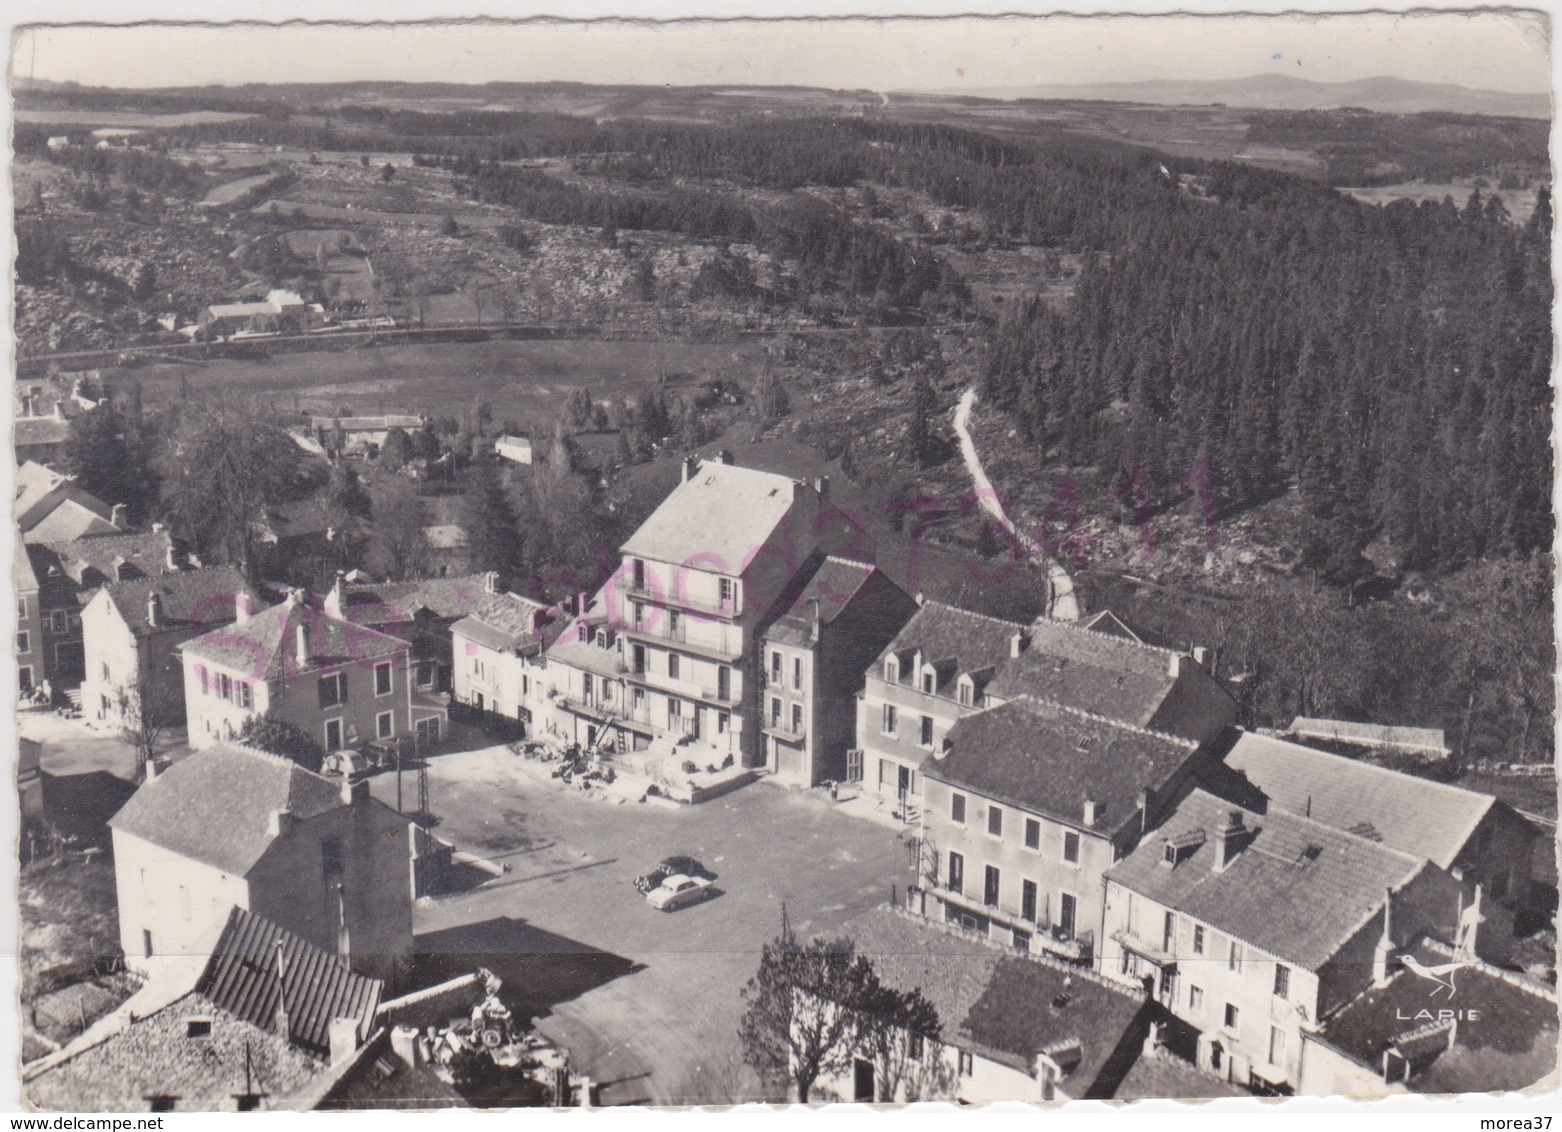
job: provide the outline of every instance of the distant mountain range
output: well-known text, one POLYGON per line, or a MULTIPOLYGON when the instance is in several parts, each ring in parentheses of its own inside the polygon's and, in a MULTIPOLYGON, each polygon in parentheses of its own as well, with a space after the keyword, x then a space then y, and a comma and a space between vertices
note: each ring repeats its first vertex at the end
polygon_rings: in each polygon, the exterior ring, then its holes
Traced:
POLYGON ((1384 76, 1339 83, 1322 83, 1283 74, 1262 74, 1245 78, 1224 80, 1153 80, 1134 82, 1083 84, 1062 84, 923 92, 945 95, 962 95, 1006 100, 1027 99, 1134 102, 1167 105, 1207 105, 1217 103, 1243 108, 1288 110, 1358 108, 1387 113, 1451 112, 1465 114, 1550 119, 1552 103, 1548 94, 1473 89, 1452 84, 1432 84, 1384 76))

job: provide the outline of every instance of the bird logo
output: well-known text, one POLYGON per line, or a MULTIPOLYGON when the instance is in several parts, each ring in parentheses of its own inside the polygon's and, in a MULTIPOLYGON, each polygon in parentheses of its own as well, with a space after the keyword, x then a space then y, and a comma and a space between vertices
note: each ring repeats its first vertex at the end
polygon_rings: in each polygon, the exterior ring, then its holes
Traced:
POLYGON ((1475 964, 1474 937, 1477 927, 1487 919, 1480 912, 1479 903, 1473 903, 1460 914, 1452 961, 1428 966, 1418 961, 1414 955, 1406 954, 1401 957, 1404 966, 1414 974, 1438 984, 1429 994, 1434 998, 1441 991, 1446 991, 1450 1001, 1456 992, 1454 976, 1459 969, 1475 964))
POLYGON ((1470 965, 1468 961, 1457 960, 1452 962, 1430 966, 1421 963, 1412 954, 1402 956, 1403 965, 1417 976, 1433 981, 1438 986, 1429 993, 1434 998, 1441 991, 1446 991, 1450 1000, 1456 992, 1454 975, 1458 969, 1470 965))

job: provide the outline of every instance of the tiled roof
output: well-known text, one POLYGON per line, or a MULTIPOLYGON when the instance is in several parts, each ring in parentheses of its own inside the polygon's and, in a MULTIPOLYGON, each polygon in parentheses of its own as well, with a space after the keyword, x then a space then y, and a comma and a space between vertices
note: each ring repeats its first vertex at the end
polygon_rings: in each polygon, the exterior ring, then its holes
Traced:
POLYGON ((112 533, 118 530, 99 501, 81 489, 72 486, 63 490, 64 494, 53 507, 27 529, 25 535, 28 541, 50 541, 75 539, 87 536, 112 533))
POLYGON ((438 619, 455 619, 471 613, 488 595, 486 574, 475 574, 402 582, 352 584, 347 587, 346 618, 356 624, 392 624, 410 621, 420 607, 427 609, 438 619))
POLYGON ((920 990, 937 1011, 942 1035, 924 1035, 952 1039, 959 1026, 982 995, 995 968, 1003 958, 1003 952, 989 944, 932 927, 881 905, 849 922, 839 934, 853 940, 858 954, 867 956, 880 980, 890 987, 903 991, 920 990))
POLYGON ((303 604, 282 603, 180 645, 187 654, 230 669, 237 669, 253 679, 271 680, 334 667, 391 658, 407 652, 407 642, 362 624, 350 624, 303 604), (309 651, 305 658, 297 654, 297 629, 300 624, 306 626, 309 651))
POLYGON ((623 554, 674 564, 693 563, 696 567, 737 576, 756 552, 767 544, 793 505, 794 492, 803 488, 789 477, 706 460, 669 494, 621 548, 623 554))
MULTIPOLYGON (((785 612, 766 632, 766 639, 803 646, 810 644, 814 620, 815 601, 818 609, 818 623, 822 626, 831 625, 860 595, 865 596, 878 587, 895 585, 872 564, 830 554, 823 560, 790 602, 785 612)), ((905 604, 910 606, 910 597, 902 597, 905 604)), ((896 624, 885 629, 899 628, 896 624)))
POLYGON ((148 531, 137 533, 115 533, 39 544, 37 550, 53 558, 52 564, 79 589, 90 590, 115 580, 116 559, 123 560, 132 573, 148 577, 167 572, 167 555, 173 541, 166 531, 148 531))
MULTIPOLYGON (((940 669, 936 692, 952 697, 958 675, 992 667, 1009 659, 1013 634, 1026 630, 1025 624, 1002 620, 933 601, 926 601, 879 657, 878 670, 882 672, 882 662, 892 654, 908 657, 917 650, 921 650, 925 663, 933 664, 953 660, 952 665, 940 669)), ((899 674, 901 683, 910 684, 915 676, 904 663, 899 674)))
POLYGON ((272 844, 271 814, 283 810, 303 821, 343 805, 340 786, 282 757, 232 745, 218 745, 193 753, 141 787, 109 822, 112 828, 159 846, 175 854, 210 865, 238 878, 247 875, 272 844))
POLYGON ((178 626, 197 629, 222 625, 232 620, 236 611, 235 596, 243 592, 253 598, 253 592, 237 569, 228 565, 175 574, 165 574, 106 585, 103 590, 129 626, 137 635, 147 635, 154 631, 147 621, 148 601, 152 592, 161 595, 161 628, 178 626))
POLYGON ((1120 1052, 1115 1071, 1120 1074, 1141 1050, 1148 1023, 1139 1017, 1145 998, 1086 973, 1026 958, 1006 957, 999 961, 981 997, 973 1004, 960 1028, 959 1035, 1015 1068, 1033 1073, 1037 1055, 1046 1052, 1066 1070, 1063 1090, 1073 1096, 1112 1097, 1117 1083, 1108 1064, 1120 1052), (1107 1069, 1107 1079, 1098 1080, 1107 1069))
POLYGON ((1270 799, 1271 805, 1347 830, 1368 823, 1385 844, 1428 859, 1444 869, 1453 867, 1480 822, 1497 802, 1491 796, 1391 770, 1259 734, 1243 732, 1225 758, 1226 765, 1240 772, 1270 799))
POLYGON ((1147 1052, 1136 1060, 1116 1090, 1113 1099, 1120 1101, 1160 1099, 1215 1099, 1231 1097, 1251 1098, 1253 1094, 1235 1085, 1200 1071, 1191 1064, 1167 1051, 1147 1052))
POLYGON ((1386 889, 1401 887, 1427 866, 1424 860, 1309 819, 1272 808, 1266 815, 1240 809, 1196 788, 1161 825, 1159 830, 1105 874, 1111 881, 1285 961, 1313 971, 1332 958, 1341 944, 1383 904, 1386 889), (1234 811, 1241 812, 1246 833, 1239 853, 1221 873, 1212 869, 1217 845, 1212 832, 1234 811), (1199 830, 1210 834, 1174 867, 1164 864, 1163 840, 1199 830))
POLYGON ((32 460, 27 460, 16 469, 13 491, 13 512, 17 523, 26 529, 29 511, 67 481, 66 477, 32 460))
POLYGON ((551 607, 518 595, 508 593, 499 595, 486 595, 473 612, 456 623, 451 631, 490 649, 512 651, 523 650, 532 645, 545 643, 547 623, 542 637, 533 637, 532 630, 534 614, 547 612, 551 607))
POLYGON ((384 982, 354 973, 343 959, 320 949, 248 910, 234 907, 196 989, 235 1016, 262 1028, 274 1028, 280 999, 286 1010, 291 1041, 321 1055, 330 1053, 329 1026, 334 1018, 356 1019, 359 1038, 368 1036, 381 998, 384 982))
MULTIPOLYGON (((1459 1024, 1454 1051, 1441 1056, 1431 1070, 1412 1080, 1411 1089, 1422 1092, 1518 1090, 1532 1085, 1555 1067, 1558 1035, 1557 999, 1555 993, 1527 983, 1522 977, 1475 961, 1454 971, 1455 999, 1430 999, 1437 986, 1402 966, 1382 988, 1368 987, 1326 1020, 1320 1034, 1332 1045, 1375 1069, 1381 1068, 1383 1052, 1404 1035, 1426 1024, 1415 1016, 1423 1010, 1450 1006, 1479 1012, 1479 1018, 1459 1024), (1451 1055, 1460 1049, 1479 1058, 1478 1077, 1452 1080, 1462 1059, 1451 1055)), ((1450 949, 1423 939, 1410 953, 1428 969, 1449 963, 1454 958, 1450 949)))
POLYGON ((35 566, 31 552, 33 548, 26 545, 20 538, 14 541, 13 578, 13 585, 18 593, 32 593, 39 589, 39 571, 35 566))
POLYGON ((984 797, 1076 825, 1083 825, 1085 800, 1095 802, 1101 831, 1115 830, 1139 808, 1142 789, 1159 790, 1198 748, 1193 741, 1148 731, 1063 706, 1024 698, 961 718, 948 734, 949 752, 943 757, 924 760, 923 771, 927 776, 984 797))
POLYGON ((1049 620, 1039 620, 1028 628, 1029 643, 1024 653, 1001 664, 987 688, 988 694, 1005 700, 1024 694, 1068 704, 1142 726, 1149 724, 1178 680, 1171 670, 1177 654, 1123 637, 1049 620))
POLYGON ((34 1077, 23 1086, 27 1097, 35 1105, 49 1111, 129 1112, 146 1111, 149 1097, 174 1096, 179 1111, 233 1110, 236 1096, 248 1087, 266 1096, 265 1107, 278 1107, 324 1069, 322 1062, 278 1035, 268 1026, 257 1026, 234 1016, 200 993, 191 993, 34 1077), (190 1037, 188 1023, 191 1018, 210 1019, 210 1032, 204 1037, 190 1037))
POLYGON ((14 439, 16 447, 62 444, 67 440, 70 430, 70 421, 50 416, 44 417, 24 417, 14 421, 14 439))

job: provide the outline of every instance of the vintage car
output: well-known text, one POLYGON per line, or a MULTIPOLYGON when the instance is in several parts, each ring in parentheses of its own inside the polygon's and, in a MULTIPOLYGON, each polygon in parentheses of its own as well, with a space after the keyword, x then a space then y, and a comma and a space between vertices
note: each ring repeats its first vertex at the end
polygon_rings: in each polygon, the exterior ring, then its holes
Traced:
POLYGON ((713 894, 712 882, 702 877, 694 877, 678 874, 669 877, 657 888, 647 895, 647 902, 655 909, 669 911, 702 901, 713 894))
POLYGON ((681 875, 700 878, 713 882, 717 876, 692 857, 676 855, 665 858, 646 874, 635 879, 634 887, 643 894, 648 894, 659 887, 668 878, 675 875, 681 875))

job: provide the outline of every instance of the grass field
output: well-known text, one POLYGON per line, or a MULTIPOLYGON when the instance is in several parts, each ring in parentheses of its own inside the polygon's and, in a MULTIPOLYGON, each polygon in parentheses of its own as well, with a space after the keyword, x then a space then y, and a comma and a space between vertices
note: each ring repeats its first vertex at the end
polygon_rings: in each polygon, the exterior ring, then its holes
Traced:
POLYGON ((696 344, 582 340, 559 341, 506 341, 427 345, 405 345, 279 355, 259 360, 232 359, 147 365, 132 371, 150 404, 179 397, 181 377, 191 392, 218 390, 252 395, 273 401, 279 409, 333 409, 344 404, 359 412, 400 411, 453 416, 481 399, 490 403, 497 421, 509 418, 543 427, 552 423, 571 389, 587 385, 596 399, 632 397, 652 387, 663 372, 672 386, 719 378, 744 381, 756 370, 761 353, 759 344, 696 344))

